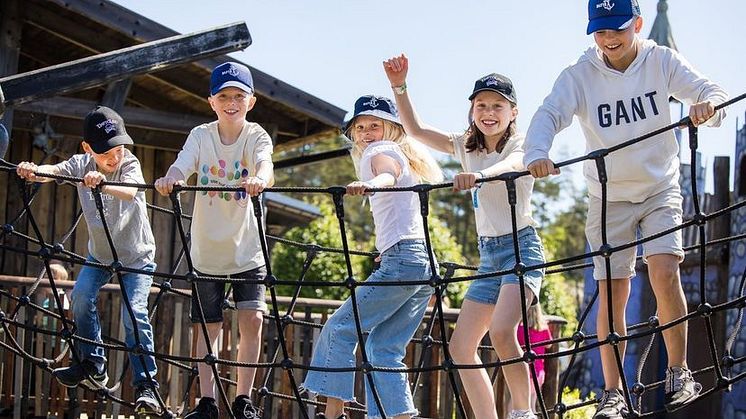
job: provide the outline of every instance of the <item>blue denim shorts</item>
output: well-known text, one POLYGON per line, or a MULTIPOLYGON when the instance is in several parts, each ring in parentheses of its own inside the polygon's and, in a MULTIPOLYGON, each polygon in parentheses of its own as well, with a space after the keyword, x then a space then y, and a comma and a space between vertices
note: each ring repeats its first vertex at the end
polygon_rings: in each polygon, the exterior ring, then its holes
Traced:
MULTIPOLYGON (((479 241, 480 264, 478 270, 478 274, 507 270, 515 268, 516 262, 512 234, 495 237, 480 236, 479 241)), ((519 279, 515 274, 511 273, 501 276, 495 276, 473 280, 470 285, 465 298, 478 303, 487 304, 496 304, 500 288, 504 284, 519 284, 519 279)), ((542 241, 533 226, 528 226, 518 231, 518 237, 521 260, 527 267, 545 263, 542 241)), ((533 304, 537 303, 543 277, 544 269, 527 271, 524 275, 524 283, 534 294, 533 304)))

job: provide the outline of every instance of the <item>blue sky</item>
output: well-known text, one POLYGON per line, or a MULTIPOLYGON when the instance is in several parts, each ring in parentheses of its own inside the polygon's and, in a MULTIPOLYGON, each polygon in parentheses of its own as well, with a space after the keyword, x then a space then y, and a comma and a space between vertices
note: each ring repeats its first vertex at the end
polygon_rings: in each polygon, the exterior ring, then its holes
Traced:
MULTIPOLYGON (((557 75, 592 43, 592 37, 585 35, 587 2, 583 0, 494 0, 490 1, 400 0, 358 1, 251 0, 209 2, 190 0, 114 0, 120 4, 180 32, 189 32, 237 21, 246 21, 254 43, 244 51, 233 54, 236 58, 344 109, 351 110, 356 97, 369 93, 392 96, 381 63, 385 58, 404 52, 410 57, 409 92, 423 121, 445 130, 462 131, 466 126, 467 98, 476 79, 491 72, 503 73, 512 79, 516 87, 519 104, 519 129, 525 131, 532 115, 549 92, 557 75)), ((700 71, 723 86, 732 97, 746 91, 744 43, 746 39, 746 2, 731 0, 669 0, 668 14, 679 51, 700 71)), ((732 107, 722 127, 701 129, 699 145, 710 168, 714 155, 729 155, 733 164, 736 124, 743 125, 746 105, 742 102, 732 107)), ((581 155, 585 149, 582 134, 576 122, 556 138, 553 151, 555 158, 581 155)), ((642 34, 647 37, 656 15, 657 0, 640 0, 644 22, 642 34)))

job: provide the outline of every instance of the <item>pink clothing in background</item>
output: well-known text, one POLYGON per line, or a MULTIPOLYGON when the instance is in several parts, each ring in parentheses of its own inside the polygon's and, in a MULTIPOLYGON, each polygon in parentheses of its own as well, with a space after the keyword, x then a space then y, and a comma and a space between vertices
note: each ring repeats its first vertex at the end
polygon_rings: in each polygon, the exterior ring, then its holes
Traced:
MULTIPOLYGON (((529 339, 532 344, 547 341, 552 339, 551 333, 549 329, 539 330, 529 329, 529 339)), ((544 359, 537 358, 534 364, 538 381, 540 386, 543 385, 545 377, 544 363, 544 359)), ((519 324, 517 335, 519 343, 522 348, 525 344, 524 335, 524 328, 522 324, 519 324)), ((547 347, 543 346, 534 347, 532 346, 532 350, 538 355, 545 354, 547 347)))

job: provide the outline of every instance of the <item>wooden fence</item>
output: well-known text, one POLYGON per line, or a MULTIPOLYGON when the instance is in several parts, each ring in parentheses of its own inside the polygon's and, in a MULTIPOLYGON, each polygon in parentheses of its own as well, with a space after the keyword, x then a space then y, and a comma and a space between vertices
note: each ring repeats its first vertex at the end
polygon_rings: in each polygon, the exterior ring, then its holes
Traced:
MULTIPOLYGON (((15 417, 61 417, 86 413, 90 417, 101 417, 102 413, 114 416, 131 414, 131 409, 118 403, 97 399, 95 393, 82 388, 69 390, 59 385, 50 373, 17 356, 11 350, 1 350, 2 362, 0 369, 0 406, 7 415, 15 417)), ((188 320, 189 299, 168 292, 161 300, 153 318, 156 352, 188 357, 194 345, 196 330, 188 320)), ((415 403, 424 418, 454 418, 456 413, 455 398, 446 373, 441 370, 422 374, 415 390, 415 403)), ((160 392, 171 411, 185 411, 184 401, 191 407, 199 389, 191 370, 158 360, 160 392)), ((50 359, 59 358, 64 345, 59 337, 11 326, 7 329, 11 337, 0 329, 0 341, 8 345, 12 337, 29 353, 36 357, 50 359)), ((102 334, 123 342, 124 332, 120 318, 121 300, 118 286, 110 283, 102 289, 99 300, 102 334)), ((308 365, 320 328, 291 324, 284 331, 290 356, 296 364, 308 365)), ((112 396, 130 401, 135 398, 130 384, 130 372, 125 370, 127 356, 124 352, 110 351, 108 355, 109 385, 122 382, 112 396)), ((298 299, 293 318, 322 325, 327 318, 343 302, 334 300, 298 299)), ((21 296, 27 293, 34 279, 24 277, 0 276, 0 309, 7 315, 13 314, 18 302, 10 296, 21 296)), ((238 331, 236 312, 228 310, 219 342, 221 359, 236 359, 236 338, 238 331)), ((59 333, 62 321, 28 306, 21 306, 15 321, 59 333)), ((263 405, 266 418, 297 418, 302 416, 293 398, 267 397, 263 405)), ((549 407, 557 401, 558 361, 554 359, 546 362, 546 380, 543 391, 549 407)), ((261 362, 270 362, 279 342, 274 321, 265 320, 265 324, 261 362)), ((278 368, 269 378, 267 388, 268 392, 292 396, 292 391, 286 371, 278 368)), ((55 311, 55 305, 51 290, 45 280, 31 296, 30 302, 55 311)), ((416 366, 422 354, 422 344, 411 343, 404 363, 410 366, 416 366)), ((426 356, 425 366, 439 365, 443 360, 442 352, 436 343, 426 356)), ((449 338, 459 310, 447 308, 444 313, 449 338)), ((235 380, 237 367, 219 366, 221 376, 228 380, 235 380)), ((553 336, 557 336, 564 321, 553 317, 550 322, 553 336)), ((74 281, 55 281, 61 291, 69 293, 74 281)), ((267 369, 259 369, 255 383, 258 389, 265 381, 267 369)), ((356 394, 362 402, 363 380, 358 373, 356 381, 356 394)), ((492 350, 483 350, 483 362, 494 362, 496 358, 492 350)), ((431 309, 415 337, 422 338, 431 309)), ((301 383, 305 372, 296 368, 294 375, 297 383, 301 383)), ((235 387, 226 380, 230 401, 235 395, 235 387)), ((501 395, 504 387, 499 374, 495 388, 501 395)), ((69 355, 65 355, 53 368, 69 363, 69 355)), ((434 327, 432 336, 435 341, 440 341, 439 327, 434 327)), ((287 307, 290 299, 282 296, 278 300, 282 307, 287 307)), ((497 397, 499 411, 504 410, 502 397, 497 397)), ((363 418, 362 413, 352 411, 351 418, 363 418)), ((151 305, 159 289, 152 288, 151 305)), ((555 344, 548 352, 558 350, 555 344)))

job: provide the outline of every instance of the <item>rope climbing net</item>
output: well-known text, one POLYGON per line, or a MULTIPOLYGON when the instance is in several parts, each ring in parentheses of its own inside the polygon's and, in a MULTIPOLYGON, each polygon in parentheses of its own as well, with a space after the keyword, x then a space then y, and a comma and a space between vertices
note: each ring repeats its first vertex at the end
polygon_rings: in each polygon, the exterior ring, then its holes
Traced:
MULTIPOLYGON (((746 206, 745 200, 710 213, 702 212, 696 180, 691 182, 694 216, 678 226, 620 246, 612 246, 607 241, 607 177, 606 160, 610 154, 675 128, 688 127, 692 179, 696 179, 698 139, 698 130, 688 118, 618 145, 556 164, 562 167, 586 161, 594 162, 601 187, 602 246, 584 254, 536 265, 524 265, 518 242, 516 223, 516 180, 529 172, 512 172, 476 182, 504 182, 508 191, 516 265, 506 270, 475 275, 457 275, 462 271, 475 271, 476 267, 447 262, 436 263, 428 227, 431 191, 452 187, 452 183, 424 184, 406 188, 371 189, 377 193, 414 193, 418 196, 432 275, 427 281, 359 281, 353 272, 352 255, 375 257, 375 253, 351 250, 348 245, 345 217, 345 187, 310 188, 296 187, 272 187, 268 191, 325 195, 333 201, 342 245, 339 249, 292 241, 268 235, 264 227, 262 206, 258 197, 251 197, 268 276, 260 281, 269 292, 270 313, 266 316, 278 340, 277 349, 267 356, 268 362, 242 363, 218 357, 209 346, 206 357, 198 358, 146 351, 135 330, 135 344, 130 346, 107 336, 102 344, 75 334, 76 326, 65 314, 63 300, 49 263, 59 261, 74 265, 85 265, 105 270, 120 286, 126 273, 153 274, 158 292, 150 307, 151 318, 167 293, 189 298, 189 293, 173 286, 174 279, 186 280, 196 298, 200 332, 209 340, 202 304, 196 290, 197 282, 217 281, 231 284, 245 279, 218 278, 200 275, 195 269, 188 250, 190 238, 185 225, 192 218, 184 213, 179 197, 180 193, 198 191, 241 192, 235 187, 177 186, 170 196, 172 208, 148 207, 173 217, 182 249, 171 271, 150 272, 121 264, 104 212, 101 185, 92 191, 115 262, 107 265, 94 262, 65 248, 65 244, 75 231, 82 217, 80 211, 66 233, 57 241, 46 239, 31 209, 41 184, 30 185, 15 175, 15 165, 0 159, 0 170, 8 172, 10 180, 16 180, 24 208, 17 214, 10 214, 0 233, 3 240, 0 249, 14 254, 36 257, 43 261, 44 267, 33 284, 20 296, 0 288, 0 296, 16 303, 10 312, 0 312, 0 326, 4 332, 0 347, 50 373, 69 354, 79 363, 76 346, 82 343, 100 346, 106 350, 134 354, 144 367, 146 354, 162 362, 190 373, 184 400, 197 375, 195 364, 209 364, 216 379, 219 396, 224 406, 230 406, 225 387, 230 381, 220 376, 218 366, 261 368, 266 370, 263 381, 257 387, 259 399, 280 398, 295 401, 303 418, 309 419, 307 404, 321 404, 300 391, 298 384, 307 370, 361 373, 370 386, 373 399, 364 402, 376 404, 380 412, 386 417, 373 376, 374 372, 412 374, 411 389, 416 393, 422 373, 441 371, 447 375, 460 417, 467 417, 458 387, 456 372, 460 369, 496 368, 521 361, 528 365, 532 383, 538 397, 539 413, 544 419, 553 414, 561 417, 569 411, 596 402, 564 403, 562 389, 566 386, 569 375, 564 373, 554 406, 548 406, 541 394, 534 364, 536 360, 563 357, 569 360, 567 370, 577 368, 578 355, 607 344, 612 347, 621 377, 624 397, 636 416, 649 418, 659 411, 642 411, 642 394, 661 386, 663 382, 642 383, 642 366, 657 334, 681 323, 700 319, 705 325, 710 356, 709 366, 693 372, 694 376, 711 374, 713 385, 703 390, 702 397, 724 389, 744 378, 746 372, 731 374, 732 368, 746 360, 746 354, 733 354, 734 343, 740 332, 746 299, 746 271, 741 275, 736 299, 715 303, 709 300, 706 290, 706 248, 745 239, 745 234, 708 241, 706 226, 715 219, 746 206), (615 253, 690 227, 698 229, 698 243, 683 250, 699 255, 699 299, 696 310, 663 325, 653 315, 648 321, 629 326, 626 332, 614 329, 612 305, 607 303, 610 332, 607 337, 583 332, 584 324, 599 295, 598 289, 580 315, 577 328, 571 336, 542 342, 530 342, 528 329, 524 328, 525 349, 521 357, 477 364, 457 364, 449 351, 444 314, 443 294, 449 285, 489 277, 514 274, 520 281, 522 321, 527 324, 524 278, 528 271, 545 270, 546 276, 593 266, 585 261, 591 257, 603 257, 608 280, 611 276, 610 256, 615 253), (404 368, 389 368, 371 363, 365 349, 366 341, 358 309, 357 292, 361 287, 427 285, 433 289, 435 300, 433 312, 425 321, 423 336, 412 341, 421 347, 415 365, 404 368), (297 319, 293 316, 302 287, 343 287, 350 291, 361 361, 354 367, 340 368, 310 367, 292 358, 284 332, 289 325, 305 328, 322 328, 320 324, 297 319), (270 262, 268 239, 283 243, 306 253, 300 277, 295 280, 276 278, 270 262), (55 336, 66 342, 53 359, 36 357, 14 338, 11 328, 22 328, 31 333, 55 336), (347 277, 336 281, 311 281, 304 278, 318 255, 332 252, 343 256, 347 277), (624 372, 619 344, 645 338, 647 345, 631 386, 624 372), (731 310, 736 311, 736 322, 729 332, 722 356, 718 353, 712 315, 731 310), (24 307, 56 320, 61 326, 60 330, 31 325, 18 319, 19 310, 24 307), (274 372, 286 374, 292 390, 291 394, 270 391, 269 380, 274 372), (32 296, 46 280, 54 300, 48 308, 33 302, 32 296), (294 291, 285 309, 281 310, 277 290, 278 285, 290 285, 294 291), (538 355, 533 348, 565 342, 567 348, 554 353, 538 355), (22 239, 27 246, 10 246, 7 240, 10 236, 22 239), (437 364, 430 363, 432 351, 441 351, 443 361, 437 364), (31 232, 18 231, 23 218, 27 221, 31 232), (187 274, 176 274, 184 262, 187 274), (444 339, 433 339, 434 331, 444 339)), ((123 372, 114 388, 96 388, 96 397, 132 407, 133 403, 115 396, 115 391, 124 377, 123 372)), ((125 287, 119 286, 122 301, 135 329, 137 324, 125 287)), ((75 177, 36 173, 56 180, 76 184, 83 180, 75 177)), ((153 189, 153 185, 107 182, 106 185, 132 186, 142 189, 153 189)), ((613 299, 611 281, 602 281, 609 300, 613 299)), ((159 396, 164 418, 173 416, 159 396)), ((717 107, 723 108, 746 97, 741 95, 717 107)), ((354 403, 352 410, 365 411, 364 404, 354 403)))

